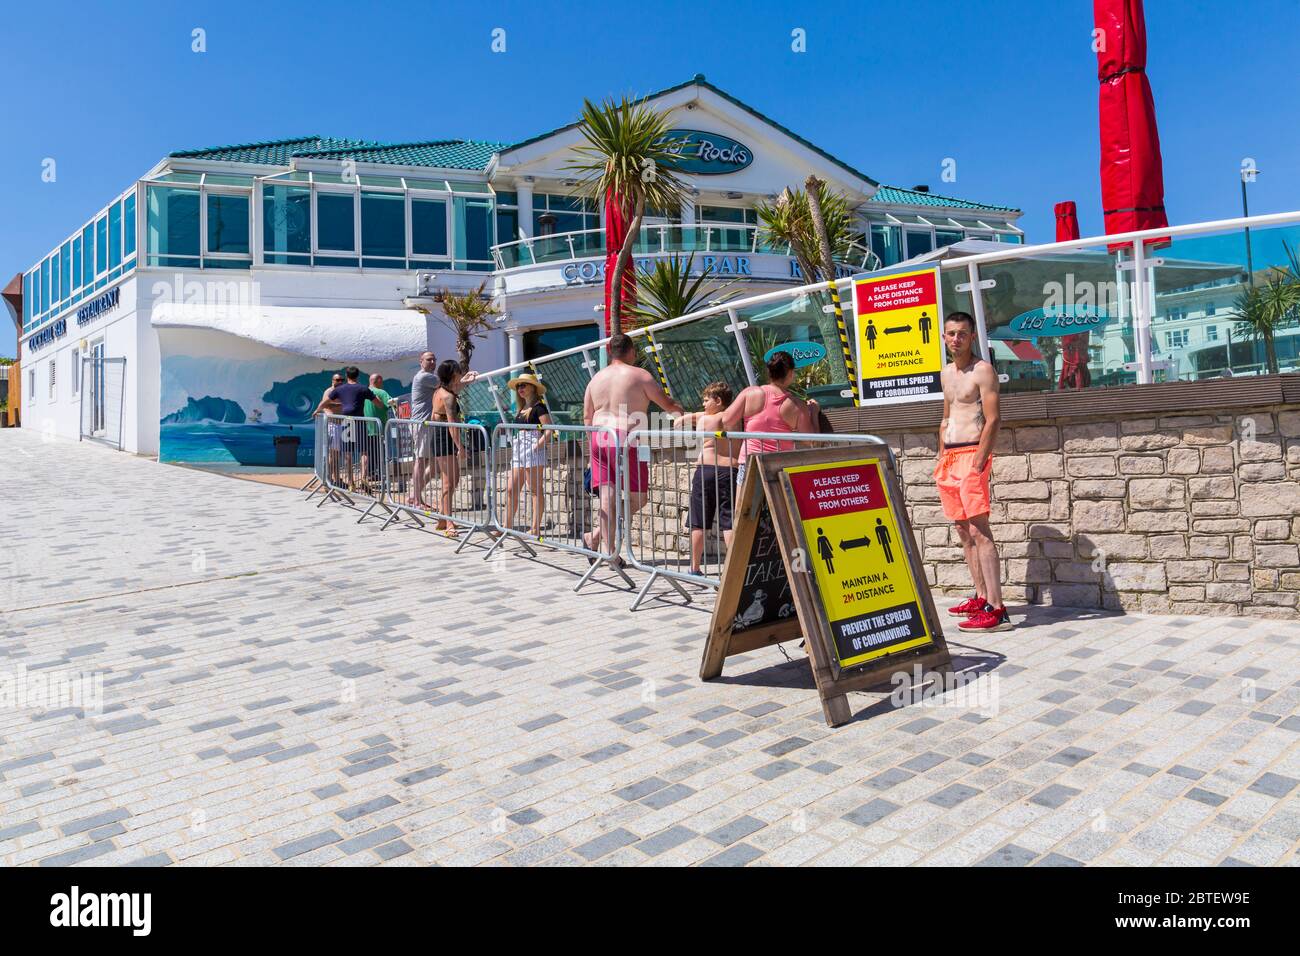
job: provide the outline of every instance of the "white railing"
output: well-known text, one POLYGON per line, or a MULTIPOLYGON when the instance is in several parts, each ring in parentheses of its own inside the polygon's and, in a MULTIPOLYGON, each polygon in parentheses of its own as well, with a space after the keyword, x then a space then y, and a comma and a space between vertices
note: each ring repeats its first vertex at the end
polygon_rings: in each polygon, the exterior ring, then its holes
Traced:
MULTIPOLYGON (((791 255, 789 246, 772 246, 761 242, 762 227, 743 223, 700 222, 695 224, 659 223, 643 225, 633 251, 635 255, 668 255, 676 253, 737 253, 791 255)), ((492 254, 498 270, 528 267, 551 262, 569 261, 606 255, 605 229, 597 228, 556 233, 502 243, 492 247, 492 254)), ((854 242, 840 264, 860 270, 879 266, 879 260, 873 251, 854 242)))
MULTIPOLYGON (((971 297, 982 354, 990 354, 986 317, 986 290, 981 287, 981 267, 1047 257, 1075 251, 1127 245, 1122 260, 1117 258, 1125 283, 1121 317, 1133 321, 1137 384, 1153 383, 1157 363, 1153 359, 1151 324, 1155 308, 1154 270, 1160 266, 1160 250, 1146 247, 1151 241, 1300 224, 1300 211, 1212 221, 1032 245, 1008 244, 1005 249, 965 256, 957 256, 918 265, 937 265, 945 272, 959 272, 958 289, 971 297)), ((738 313, 825 292, 832 283, 823 282, 768 292, 719 304, 633 331, 635 337, 656 335, 669 329, 721 315, 730 315, 738 352, 736 365, 753 385, 756 379, 745 351, 747 333, 737 325, 738 313)), ((603 339, 551 354, 544 358, 512 364, 479 375, 481 382, 503 381, 519 370, 535 370, 545 379, 547 364, 582 355, 587 375, 593 375, 597 364, 593 359, 609 339, 603 339)), ((916 268, 918 262, 906 262, 875 271, 886 273, 916 268)), ((852 276, 834 280, 840 292, 852 291, 852 276)), ((1071 267, 1062 261, 1062 279, 1071 267)))

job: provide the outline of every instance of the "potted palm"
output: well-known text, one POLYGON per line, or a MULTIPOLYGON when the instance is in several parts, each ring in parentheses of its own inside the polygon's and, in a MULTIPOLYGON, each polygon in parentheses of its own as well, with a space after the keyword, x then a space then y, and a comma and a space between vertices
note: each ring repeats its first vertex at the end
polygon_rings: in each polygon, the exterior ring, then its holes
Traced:
POLYGON ((455 334, 459 361, 463 371, 468 371, 475 346, 475 339, 481 339, 493 326, 496 318, 500 313, 490 296, 485 295, 486 279, 477 289, 462 294, 443 288, 434 295, 434 300, 440 304, 447 322, 452 328, 455 334))
MULTIPOLYGON (((565 166, 579 175, 578 193, 596 202, 616 202, 628 227, 618 251, 610 281, 609 328, 612 335, 622 331, 623 305, 622 299, 623 277, 632 266, 632 253, 647 207, 670 210, 680 208, 686 189, 676 172, 680 142, 669 136, 668 117, 646 105, 644 100, 631 100, 625 96, 617 102, 609 98, 599 106, 585 99, 578 128, 585 142, 574 149, 577 158, 565 166)), ((610 211, 606 211, 607 232, 610 211)))

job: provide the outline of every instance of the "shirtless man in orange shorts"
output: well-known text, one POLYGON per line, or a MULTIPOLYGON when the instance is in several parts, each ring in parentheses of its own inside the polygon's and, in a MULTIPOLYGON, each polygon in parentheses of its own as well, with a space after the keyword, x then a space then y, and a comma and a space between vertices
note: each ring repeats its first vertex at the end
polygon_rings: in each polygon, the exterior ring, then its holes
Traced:
POLYGON ((968 616, 957 626, 964 631, 998 631, 1012 628, 1001 594, 998 552, 989 527, 990 495, 989 484, 993 449, 999 425, 998 378, 993 366, 973 353, 975 334, 973 317, 964 312, 953 312, 944 321, 943 338, 952 361, 940 372, 944 396, 944 413, 940 428, 938 461, 934 474, 945 516, 955 523, 975 588, 975 596, 949 609, 951 614, 968 616))

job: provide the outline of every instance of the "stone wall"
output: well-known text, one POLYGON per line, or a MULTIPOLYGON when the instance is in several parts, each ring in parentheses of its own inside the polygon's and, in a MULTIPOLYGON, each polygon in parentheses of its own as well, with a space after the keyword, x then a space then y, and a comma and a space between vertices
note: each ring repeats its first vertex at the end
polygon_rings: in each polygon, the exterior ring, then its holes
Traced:
MULTIPOLYGON (((1004 593, 1009 601, 1173 613, 1295 618, 1300 590, 1300 405, 1275 405, 1229 413, 1112 416, 1102 419, 1014 422, 1003 426, 995 449, 991 524, 1002 555, 1004 593)), ((970 581, 957 534, 942 514, 932 476, 936 453, 935 427, 882 434, 897 453, 907 503, 930 584, 949 594, 969 593, 970 581)))

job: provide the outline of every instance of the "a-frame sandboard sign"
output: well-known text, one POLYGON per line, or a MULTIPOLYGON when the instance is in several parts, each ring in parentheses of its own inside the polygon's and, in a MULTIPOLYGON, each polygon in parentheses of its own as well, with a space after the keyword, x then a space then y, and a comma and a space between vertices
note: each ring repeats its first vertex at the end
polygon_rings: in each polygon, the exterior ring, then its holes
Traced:
POLYGON ((734 512, 733 538, 723 570, 700 671, 703 681, 720 676, 725 658, 804 636, 814 677, 828 725, 837 727, 852 718, 847 693, 888 682, 896 672, 911 673, 915 666, 937 674, 951 671, 950 656, 914 543, 910 522, 902 502, 893 455, 887 445, 870 442, 751 456, 734 512))

